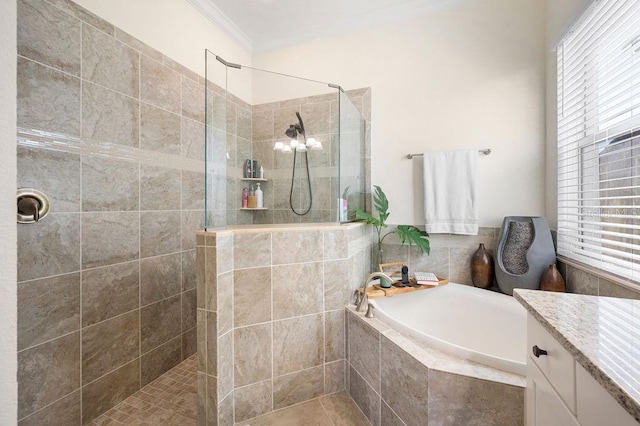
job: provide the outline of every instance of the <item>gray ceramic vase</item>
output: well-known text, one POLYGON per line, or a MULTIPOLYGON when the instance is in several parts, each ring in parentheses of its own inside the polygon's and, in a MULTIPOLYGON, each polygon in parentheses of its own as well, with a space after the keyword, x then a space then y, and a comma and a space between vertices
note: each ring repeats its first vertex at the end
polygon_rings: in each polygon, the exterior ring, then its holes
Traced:
POLYGON ((546 221, 543 217, 532 217, 510 216, 504 218, 497 245, 495 260, 495 272, 497 284, 503 293, 512 295, 515 288, 534 289, 539 289, 541 279, 549 265, 556 262, 556 255, 550 230, 546 221))

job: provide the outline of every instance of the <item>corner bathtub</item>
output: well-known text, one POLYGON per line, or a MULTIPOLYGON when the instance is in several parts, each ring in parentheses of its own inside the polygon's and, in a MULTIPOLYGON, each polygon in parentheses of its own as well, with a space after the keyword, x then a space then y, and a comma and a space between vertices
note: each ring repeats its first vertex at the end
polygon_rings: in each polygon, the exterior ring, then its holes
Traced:
POLYGON ((375 307, 375 316, 401 332, 405 333, 430 346, 463 358, 501 370, 521 375, 526 375, 526 310, 511 296, 460 284, 450 283, 439 287, 388 297, 370 299, 370 303, 375 307))

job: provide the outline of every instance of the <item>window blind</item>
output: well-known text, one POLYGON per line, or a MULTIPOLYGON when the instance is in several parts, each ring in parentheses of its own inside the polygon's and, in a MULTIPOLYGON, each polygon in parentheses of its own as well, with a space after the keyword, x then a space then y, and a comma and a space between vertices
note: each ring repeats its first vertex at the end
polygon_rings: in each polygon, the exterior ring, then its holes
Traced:
POLYGON ((558 173, 558 253, 562 255, 640 282, 640 0, 595 0, 559 43, 557 49, 558 173))

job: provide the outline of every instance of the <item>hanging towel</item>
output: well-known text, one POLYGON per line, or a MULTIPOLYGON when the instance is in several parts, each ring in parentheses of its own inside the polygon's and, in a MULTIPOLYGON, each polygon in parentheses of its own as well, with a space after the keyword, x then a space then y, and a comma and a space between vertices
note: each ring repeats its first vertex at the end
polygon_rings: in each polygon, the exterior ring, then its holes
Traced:
POLYGON ((458 151, 436 152, 425 152, 423 157, 424 161, 425 215, 425 225, 427 233, 448 233, 468 235, 477 235, 478 231, 477 187, 477 172, 478 150, 460 150, 458 151))

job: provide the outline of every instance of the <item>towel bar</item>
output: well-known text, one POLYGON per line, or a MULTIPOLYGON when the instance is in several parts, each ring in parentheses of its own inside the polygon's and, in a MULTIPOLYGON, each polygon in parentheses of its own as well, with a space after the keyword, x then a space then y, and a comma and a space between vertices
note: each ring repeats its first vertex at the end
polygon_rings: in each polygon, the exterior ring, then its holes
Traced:
MULTIPOLYGON (((485 155, 489 155, 492 151, 490 148, 488 149, 486 149, 478 150, 478 152, 483 154, 485 155)), ((419 153, 415 154, 408 154, 407 153, 406 158, 411 159, 414 157, 419 156, 423 156, 423 154, 422 153, 419 153)))

